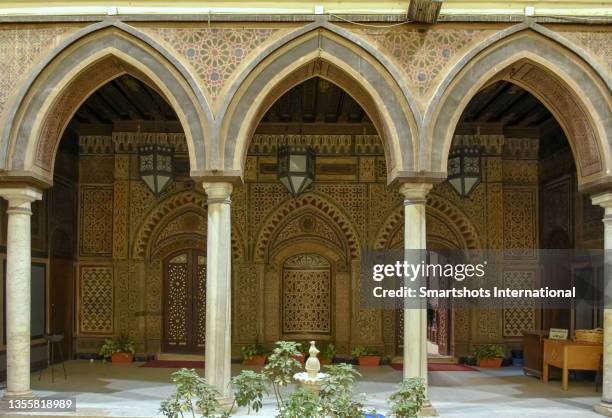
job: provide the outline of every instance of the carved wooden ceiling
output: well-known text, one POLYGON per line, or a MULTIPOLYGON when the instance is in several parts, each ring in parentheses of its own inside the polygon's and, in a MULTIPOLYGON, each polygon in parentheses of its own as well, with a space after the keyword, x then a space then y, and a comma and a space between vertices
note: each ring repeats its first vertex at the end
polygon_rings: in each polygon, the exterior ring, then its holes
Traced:
POLYGON ((357 102, 339 87, 329 81, 316 77, 308 80, 291 89, 280 98, 264 116, 262 123, 277 122, 293 122, 312 123, 321 122, 328 123, 345 122, 360 123, 369 121, 366 114, 357 102))
POLYGON ((158 93, 140 80, 128 75, 124 75, 115 79, 101 87, 84 102, 75 115, 75 119, 78 123, 97 124, 110 124, 117 121, 138 120, 176 121, 177 117, 174 111, 158 93))
POLYGON ((557 123, 553 116, 543 104, 531 94, 522 88, 509 82, 503 80, 494 83, 484 88, 471 100, 463 114, 458 126, 461 133, 479 128, 480 132, 487 131, 499 131, 499 133, 511 131, 512 136, 516 136, 517 132, 520 136, 535 137, 541 137, 542 130, 546 130, 556 127, 557 123))
MULTIPOLYGON (((285 93, 265 114, 255 133, 264 134, 376 134, 376 130, 365 112, 356 101, 339 87, 329 81, 315 77, 300 84, 285 93)), ((80 134, 105 134, 114 131, 155 131, 178 132, 182 130, 175 113, 165 100, 153 89, 134 77, 124 75, 106 84, 88 98, 76 113, 70 126, 74 132, 80 134)), ((470 101, 457 127, 457 134, 504 134, 511 136, 542 138, 551 136, 558 137, 563 135, 554 117, 540 101, 521 87, 502 80, 485 87, 470 101)))

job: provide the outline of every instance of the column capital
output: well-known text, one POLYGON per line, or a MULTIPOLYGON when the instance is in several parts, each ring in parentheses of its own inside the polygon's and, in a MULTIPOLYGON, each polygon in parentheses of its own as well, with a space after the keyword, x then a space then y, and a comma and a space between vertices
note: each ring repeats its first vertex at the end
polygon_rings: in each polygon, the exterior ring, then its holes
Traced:
POLYGON ((42 199, 42 191, 36 188, 29 186, 24 186, 22 187, 0 187, 0 196, 7 200, 9 203, 9 207, 19 207, 24 206, 24 203, 28 205, 34 201, 42 199))
POLYGON ((431 189, 432 189, 433 185, 429 183, 403 183, 400 186, 399 192, 405 197, 404 203, 407 204, 425 203, 427 195, 431 189))
POLYGON ((597 195, 592 195, 591 198, 593 205, 598 205, 604 208, 604 209, 608 209, 612 208, 612 192, 604 192, 606 193, 595 194, 597 195))
POLYGON ((214 202, 220 203, 225 201, 229 201, 233 188, 232 183, 226 182, 207 182, 202 184, 208 197, 209 203, 214 202))

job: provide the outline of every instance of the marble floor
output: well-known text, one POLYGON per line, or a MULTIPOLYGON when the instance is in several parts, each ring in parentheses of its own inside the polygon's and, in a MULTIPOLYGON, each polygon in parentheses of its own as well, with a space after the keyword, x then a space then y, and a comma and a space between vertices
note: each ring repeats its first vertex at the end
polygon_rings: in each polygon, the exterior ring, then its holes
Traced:
MULTIPOLYGON (((555 381, 545 384, 533 377, 525 377, 519 368, 503 368, 498 370, 484 369, 473 371, 430 372, 430 398, 440 417, 495 418, 599 417, 591 408, 599 399, 592 381, 571 381, 569 392, 562 391, 560 381, 555 381)), ((139 363, 127 365, 82 361, 67 362, 68 379, 64 380, 61 373, 56 373, 56 381, 52 384, 49 370, 44 371, 39 382, 37 373, 32 374, 32 386, 37 395, 77 396, 77 413, 57 416, 108 417, 139 418, 158 417, 157 409, 160 403, 173 389, 169 381, 169 376, 173 369, 139 368, 139 363)), ((401 379, 401 373, 387 366, 372 368, 358 368, 363 375, 356 389, 356 393, 367 393, 368 406, 386 413, 386 399, 401 379)), ((263 411, 254 416, 265 418, 274 417, 274 400, 268 397, 263 411)), ((12 414, 2 410, 0 417, 14 417, 25 415, 12 414)), ((233 365, 233 372, 238 373, 243 366, 233 365)), ((235 416, 249 416, 246 411, 238 411, 235 416)), ((39 412, 28 416, 42 416, 39 412)))

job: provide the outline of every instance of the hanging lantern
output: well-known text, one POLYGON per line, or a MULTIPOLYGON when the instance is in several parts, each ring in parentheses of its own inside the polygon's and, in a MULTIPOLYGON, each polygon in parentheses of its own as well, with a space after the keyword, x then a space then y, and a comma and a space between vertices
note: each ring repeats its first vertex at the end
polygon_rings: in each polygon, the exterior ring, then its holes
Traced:
POLYGON ((288 190, 295 198, 306 190, 315 180, 315 152, 311 147, 285 146, 279 146, 277 154, 278 168, 278 179, 288 190))
POLYGON ((477 186, 481 179, 481 147, 477 146, 457 145, 452 148, 449 154, 448 167, 448 180, 452 187, 463 197, 467 197, 472 190, 477 186))
POLYGON ((174 151, 173 146, 156 144, 148 144, 139 147, 139 169, 140 177, 154 194, 158 197, 173 178, 173 155, 174 151))

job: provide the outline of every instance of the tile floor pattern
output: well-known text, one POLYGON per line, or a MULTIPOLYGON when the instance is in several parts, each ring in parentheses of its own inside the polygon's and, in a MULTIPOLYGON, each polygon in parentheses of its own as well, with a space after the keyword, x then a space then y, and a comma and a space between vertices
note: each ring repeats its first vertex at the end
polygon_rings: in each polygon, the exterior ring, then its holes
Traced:
MULTIPOLYGON (((591 381, 570 381, 570 391, 563 393, 559 380, 545 384, 535 378, 523 376, 521 370, 516 368, 505 368, 497 370, 485 370, 470 372, 430 372, 430 398, 440 417, 491 418, 561 418, 601 417, 592 411, 592 406, 600 400, 591 381)), ((49 370, 43 372, 42 379, 38 381, 38 373, 32 374, 32 387, 38 395, 77 394, 77 414, 59 416, 143 418, 158 417, 157 409, 160 403, 173 389, 169 381, 170 369, 138 368, 138 363, 131 365, 102 364, 101 362, 73 361, 67 363, 68 380, 64 381, 60 373, 56 373, 56 381, 52 384, 49 370)), ((401 374, 387 366, 374 368, 358 368, 363 375, 355 391, 368 394, 368 406, 384 411, 387 397, 401 379, 401 374)), ((274 400, 268 397, 263 411, 254 416, 262 418, 274 418, 274 400)), ((233 373, 238 373, 243 366, 233 364, 233 373)), ((23 415, 0 413, 0 417, 14 417, 23 415)), ((235 416, 248 416, 245 410, 235 416)))

